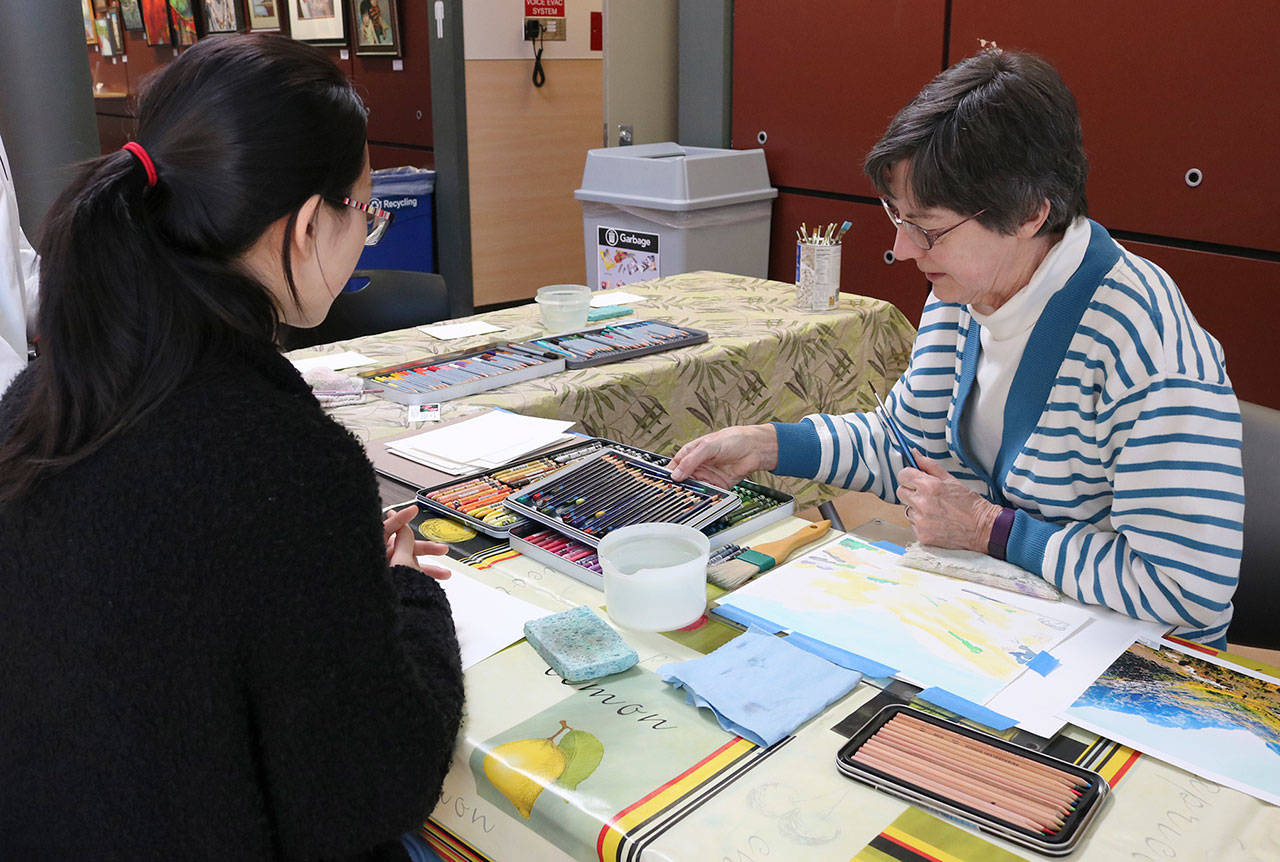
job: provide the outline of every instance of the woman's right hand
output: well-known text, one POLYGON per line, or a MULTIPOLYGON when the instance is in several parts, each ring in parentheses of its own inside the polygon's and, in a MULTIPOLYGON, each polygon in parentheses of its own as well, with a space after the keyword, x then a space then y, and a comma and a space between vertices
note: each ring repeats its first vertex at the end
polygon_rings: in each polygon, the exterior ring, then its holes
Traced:
POLYGON ((401 565, 415 569, 438 580, 448 579, 451 575, 450 570, 439 566, 419 564, 418 557, 424 555, 446 555, 450 547, 445 544, 415 539, 410 523, 420 510, 415 504, 389 514, 384 520, 384 533, 388 565, 401 565))
POLYGON ((673 479, 680 481, 688 477, 727 488, 731 487, 746 476, 758 470, 771 470, 776 467, 778 458, 777 433, 771 424, 733 426, 700 437, 688 443, 677 452, 670 464, 673 479))

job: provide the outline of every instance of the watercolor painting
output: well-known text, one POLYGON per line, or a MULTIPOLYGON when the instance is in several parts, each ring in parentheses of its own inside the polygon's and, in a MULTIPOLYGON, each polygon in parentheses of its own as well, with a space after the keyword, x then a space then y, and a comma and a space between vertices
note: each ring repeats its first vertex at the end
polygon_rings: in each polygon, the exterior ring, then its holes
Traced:
POLYGON ((1066 717, 1073 723, 1123 743, 1156 758, 1275 804, 1280 804, 1280 681, 1210 656, 1167 645, 1158 650, 1135 643, 1067 710, 1066 717))

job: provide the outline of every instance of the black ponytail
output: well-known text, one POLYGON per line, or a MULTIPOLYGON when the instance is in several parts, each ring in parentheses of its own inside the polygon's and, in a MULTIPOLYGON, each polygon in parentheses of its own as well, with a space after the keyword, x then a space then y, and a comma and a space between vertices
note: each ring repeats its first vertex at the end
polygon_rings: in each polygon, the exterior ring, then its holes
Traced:
MULTIPOLYGON (((88 162, 51 208, 41 229, 41 300, 38 318, 41 354, 29 372, 31 390, 0 448, 0 504, 18 499, 46 474, 77 462, 135 423, 177 388, 207 351, 235 350, 248 343, 271 344, 280 330, 280 316, 268 289, 237 262, 271 225, 296 211, 314 194, 329 200, 345 197, 363 170, 367 112, 344 74, 316 48, 279 36, 241 35, 205 39, 186 51, 151 81, 138 107, 138 141, 154 164, 157 182, 151 186, 142 158, 124 149, 88 162)), ((297 301, 286 241, 283 258, 286 282, 297 301)))

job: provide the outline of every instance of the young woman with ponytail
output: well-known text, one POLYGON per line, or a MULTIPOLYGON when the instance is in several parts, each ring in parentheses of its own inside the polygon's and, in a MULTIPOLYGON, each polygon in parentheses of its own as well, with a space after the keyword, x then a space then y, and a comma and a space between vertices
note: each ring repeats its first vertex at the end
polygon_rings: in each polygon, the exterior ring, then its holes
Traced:
POLYGON ((402 516, 381 524, 375 478, 357 440, 325 415, 292 365, 274 347, 280 326, 315 326, 346 281, 366 241, 385 229, 385 214, 370 210, 365 108, 342 72, 317 49, 280 37, 243 35, 202 39, 162 71, 140 100, 137 141, 87 164, 50 210, 41 235, 40 357, 14 381, 0 409, 0 858, 331 858, 395 855, 401 833, 419 826, 437 801, 459 723, 463 696, 457 641, 436 566, 418 566, 416 554, 444 549, 414 541, 402 516))

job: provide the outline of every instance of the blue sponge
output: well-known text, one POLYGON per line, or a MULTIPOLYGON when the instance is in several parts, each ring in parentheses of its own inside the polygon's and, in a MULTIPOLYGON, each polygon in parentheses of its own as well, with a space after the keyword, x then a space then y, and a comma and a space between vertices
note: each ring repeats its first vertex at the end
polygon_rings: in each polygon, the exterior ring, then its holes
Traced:
POLYGON ((524 626, 524 633, 528 641, 553 670, 569 682, 584 681, 620 672, 638 663, 638 655, 611 627, 584 605, 569 610, 526 622, 524 626))

